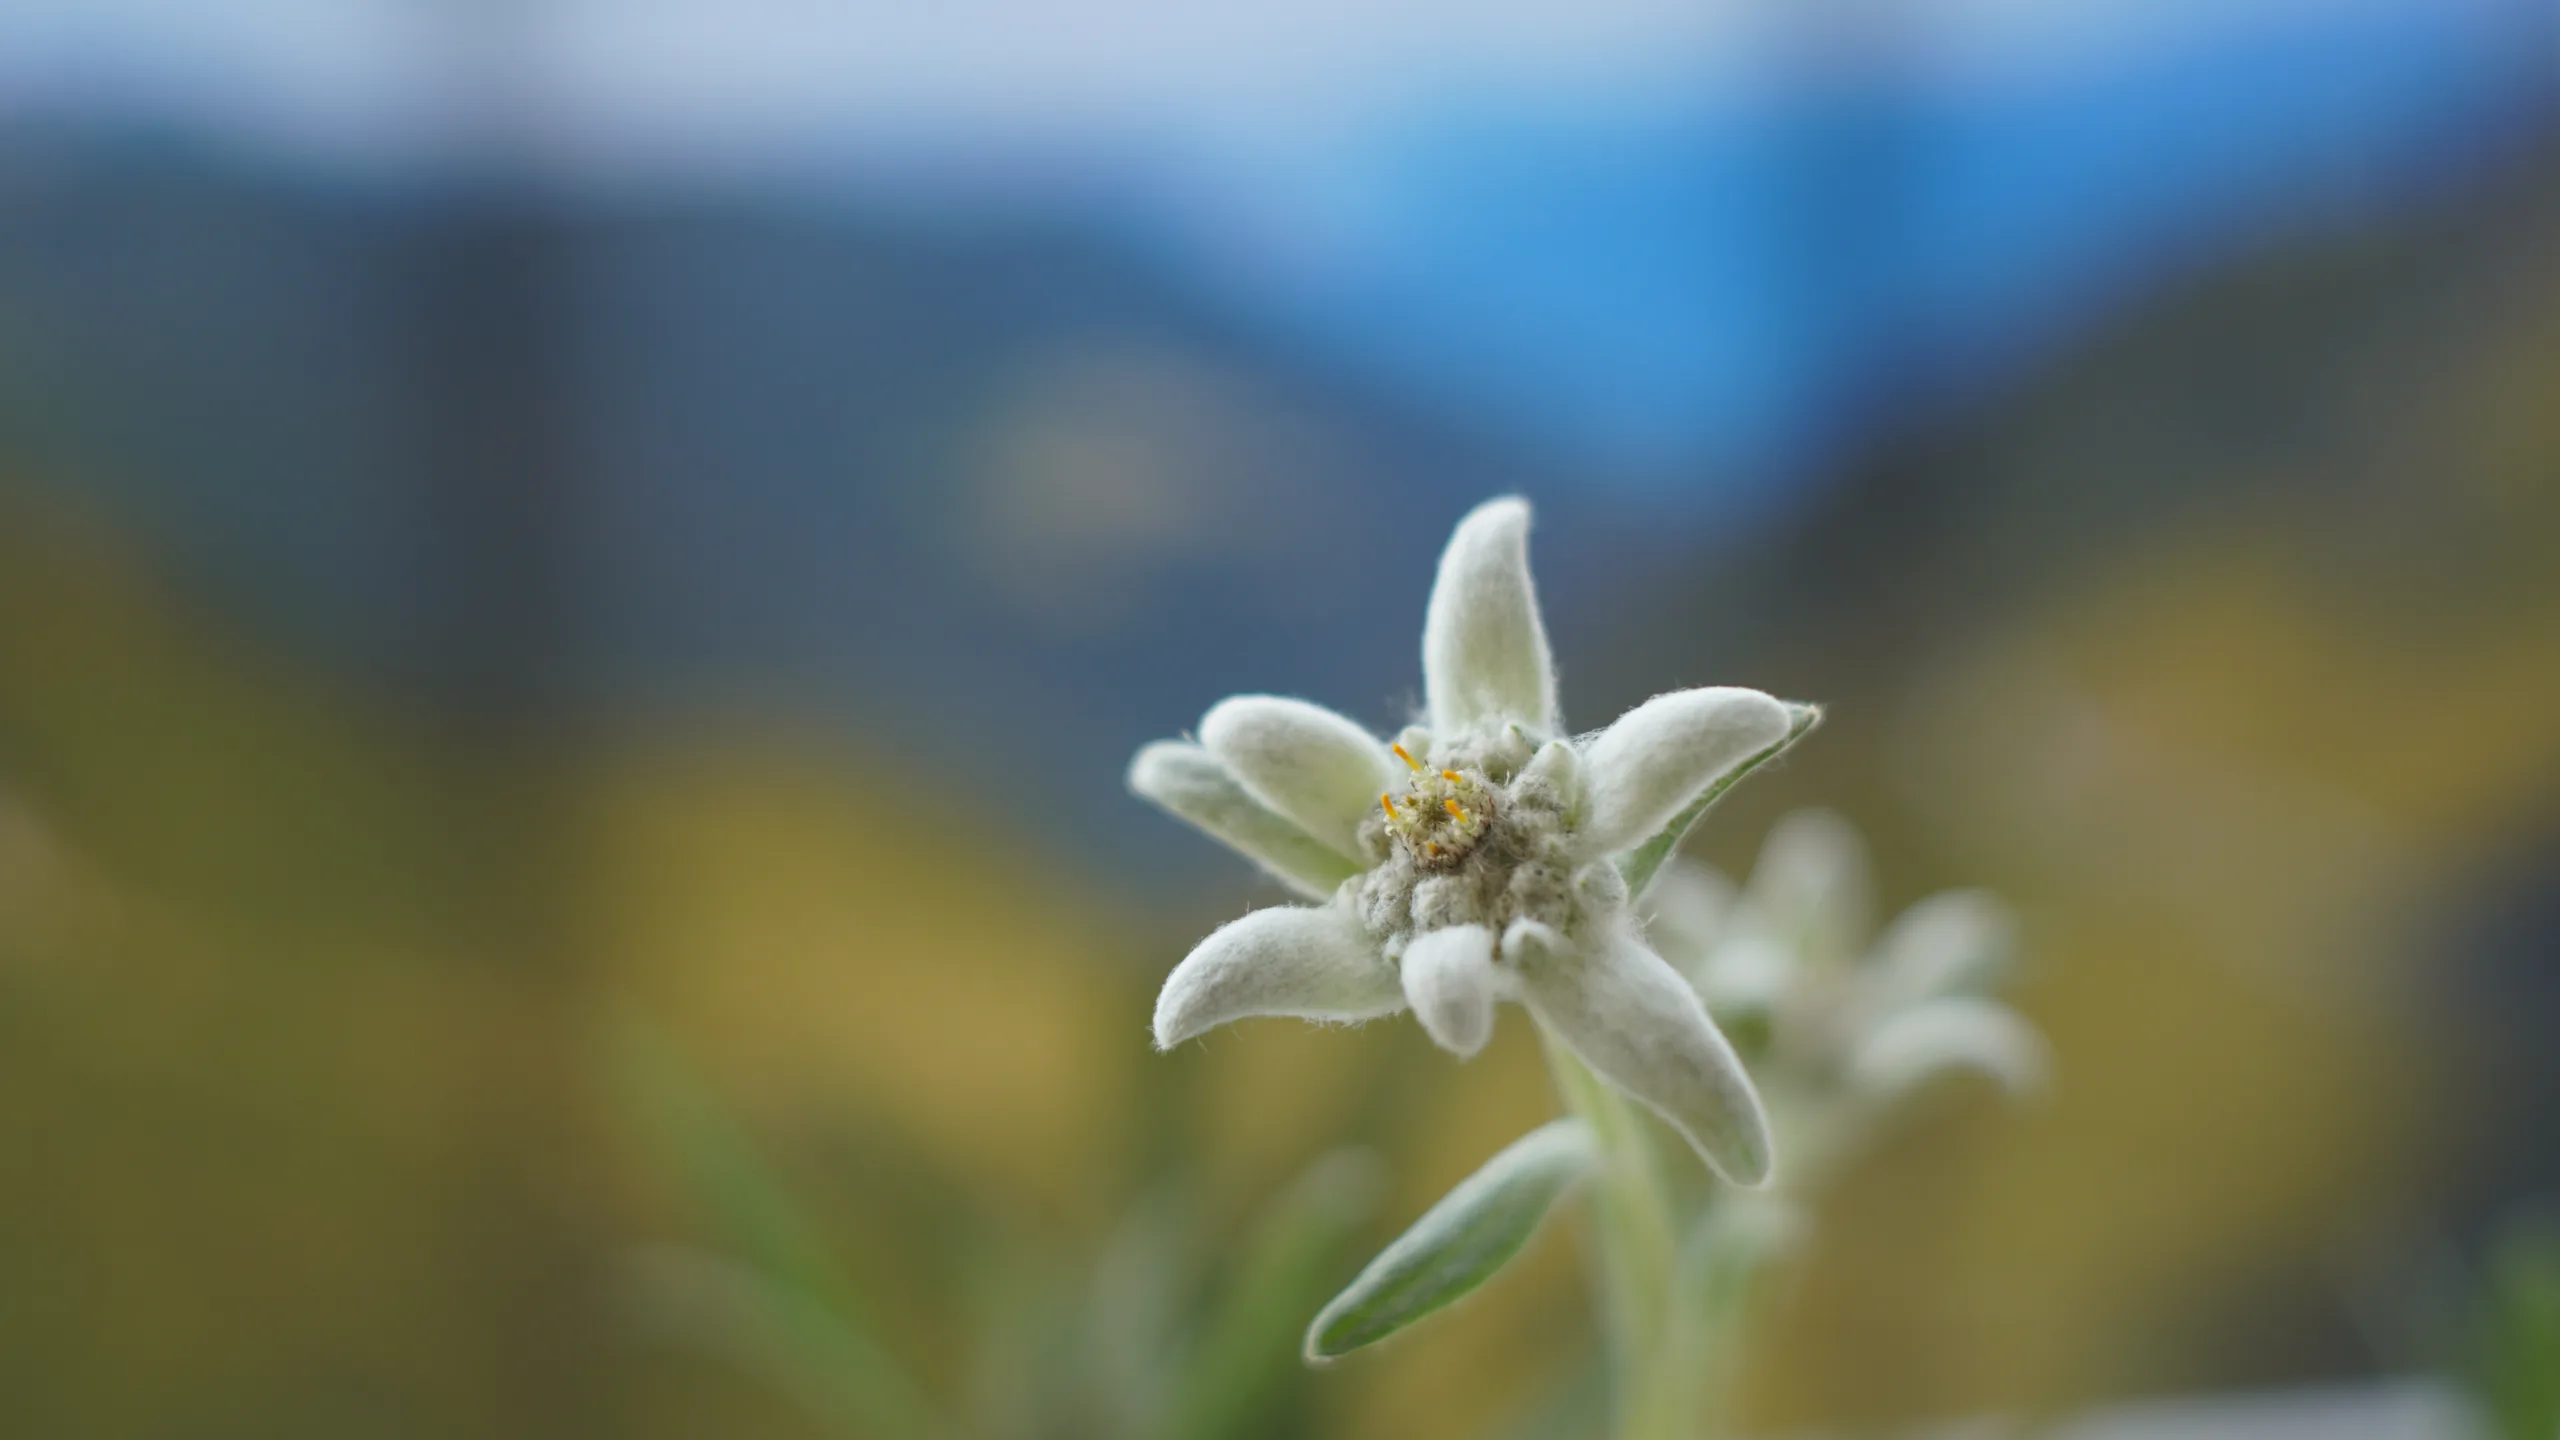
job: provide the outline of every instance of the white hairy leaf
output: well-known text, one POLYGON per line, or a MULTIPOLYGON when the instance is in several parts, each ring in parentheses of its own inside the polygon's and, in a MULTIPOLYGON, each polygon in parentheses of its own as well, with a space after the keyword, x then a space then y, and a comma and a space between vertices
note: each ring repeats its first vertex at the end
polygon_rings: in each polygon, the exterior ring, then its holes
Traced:
POLYGON ((1212 932, 1171 973, 1161 991, 1153 1020, 1157 1046, 1167 1049, 1216 1026, 1249 1017, 1284 1016, 1327 1021, 1357 1021, 1392 1013, 1405 1005, 1399 978, 1352 916, 1339 907, 1276 907, 1255 911, 1212 932))
POLYGON ((1304 1349, 1310 1362, 1326 1361, 1391 1335, 1477 1289, 1521 1250, 1560 1196, 1594 1167, 1598 1153, 1585 1123, 1568 1118, 1541 1127, 1505 1149, 1450 1192, 1385 1249, 1313 1320, 1304 1349))
POLYGON ((1516 723, 1542 738, 1556 729, 1552 660, 1527 563, 1528 505, 1515 497, 1485 502, 1461 520, 1443 554, 1424 618, 1423 667, 1427 706, 1433 731, 1444 737, 1516 723))

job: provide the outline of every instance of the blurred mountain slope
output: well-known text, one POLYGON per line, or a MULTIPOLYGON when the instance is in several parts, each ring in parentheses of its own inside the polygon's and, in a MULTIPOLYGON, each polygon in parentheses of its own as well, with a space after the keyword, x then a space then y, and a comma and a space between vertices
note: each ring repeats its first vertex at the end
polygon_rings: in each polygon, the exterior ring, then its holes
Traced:
POLYGON ((567 607, 560 683, 596 711, 821 713, 1035 816, 1069 816, 1099 879, 1170 891, 1215 873, 1126 803, 1098 756, 1180 727, 1210 696, 1253 688, 1313 695, 1381 727, 1405 718, 1428 554, 1465 503, 1504 490, 1547 499, 1538 562, 1570 665, 1591 616, 1785 516, 1842 462, 1947 409, 2001 404, 2026 367, 2163 285, 2273 238, 2418 207, 2456 207, 2508 169, 2550 102, 2548 80, 2504 43, 2505 0, 2438 25, 2318 23, 2016 93, 1825 87, 1766 109, 1451 114, 1318 156, 1320 175, 1239 162, 1148 184, 1112 167, 999 204, 937 203, 857 166, 573 182, 529 192, 293 163, 142 127, 13 115, 0 139, 0 441, 62 488, 111 499, 202 593, 396 695, 434 688, 445 620, 493 592, 481 537, 459 532, 446 501, 487 460, 450 439, 482 411, 532 414, 545 453, 523 459, 569 544, 551 559, 567 607), (454 238, 479 226, 525 237, 503 290, 529 311, 476 336, 456 313, 454 238), (1655 435, 1703 424, 1725 438, 1634 464, 1605 446, 1521 441, 1566 413, 1655 435), (1333 278, 1260 270, 1298 225, 1346 233, 1333 278))
MULTIPOLYGON (((0 1190, 0 1243, 16 1281, 0 1308, 10 1356, 6 1428, 34 1433, 612 1433, 634 1361, 611 1303, 613 1251, 636 1219, 580 1061, 601 1008, 640 1002, 739 1071, 771 1115, 833 1106, 906 1134, 933 1163, 1095 1224, 1112 1170, 1079 1165, 1112 1126, 1104 1003, 1106 966, 1067 954, 1103 922, 1052 888, 908 855, 938 835, 975 856, 1002 854, 941 818, 884 825, 836 811, 829 823, 853 848, 811 842, 807 783, 747 833, 669 764, 604 758, 532 785, 505 754, 373 708, 178 610, 131 550, 94 526, 11 499, 0 527, 0 764, 11 837, 0 927, 13 1176, 0 1190), (725 857, 845 864, 828 883, 784 864, 756 871, 858 905, 853 916, 804 918, 770 904, 750 953, 704 939, 722 873, 633 871, 630 859, 668 831, 720 839, 725 857), (906 945, 915 904, 936 921, 930 959, 879 949, 906 945), (810 956, 833 972, 802 984, 810 956)), ((769 789, 742 775, 719 792, 749 801, 769 789)))
MULTIPOLYGON (((1158 1057, 1144 1033, 1150 982, 1224 906, 1144 925, 1085 894, 1032 830, 914 775, 848 758, 840 741, 736 730, 627 732, 564 765, 527 766, 503 735, 391 713, 203 618, 114 530, 18 495, 0 503, 0 1112, 15 1139, 0 1199, 1 1428, 33 1434, 805 1434, 791 1407, 712 1361, 651 1348, 620 1290, 625 1252, 685 1233, 684 1205, 592 1072, 599 1033, 634 1009, 684 1049, 779 1155, 897 1355, 945 1394, 973 1384, 980 1309, 1084 1270, 1141 1205, 1172 1194, 1224 1236, 1315 1153, 1363 1137, 1395 1155, 1381 1227, 1397 1226, 1550 1107, 1535 1046, 1520 1029, 1462 1073, 1408 1025, 1328 1034, 1276 1023, 1158 1057)), ((1457 1436, 1508 1411, 1576 1365, 1590 1337, 1562 1242, 1509 1284, 1510 1300, 1455 1319, 1390 1367, 1349 1367, 1324 1390, 1308 1434, 1457 1436)))
POLYGON ((464 883, 468 806, 451 773, 397 723, 348 705, 290 669, 176 613, 135 552, 106 531, 10 498, 0 508, 0 771, 26 826, 0 934, 10 1178, 0 1189, 0 1244, 14 1279, 0 1305, 7 1373, 0 1427, 23 1434, 336 1434, 404 1425, 522 1435, 590 1432, 599 1424, 591 1271, 573 1235, 583 1181, 533 1195, 581 1165, 580 1127, 545 1055, 566 1023, 563 975, 466 945, 490 907, 464 883))
MULTIPOLYGON (((0 190, 0 446, 24 460, 8 481, 106 505, 161 556, 186 590, 395 701, 441 688, 448 652, 507 640, 451 630, 495 585, 496 541, 457 524, 454 430, 507 405, 530 407, 550 452, 529 479, 565 541, 544 563, 564 609, 550 684, 588 714, 816 714, 948 768, 947 785, 1094 842, 1095 866, 1143 889, 1219 873, 1123 797, 1112 756, 1182 725, 1217 695, 1247 688, 1314 692, 1382 727, 1406 718, 1428 561, 1454 515, 1490 491, 1557 491, 1564 479, 1451 427, 1398 410, 1217 318, 1123 245, 1066 218, 972 228, 759 189, 581 200, 334 186, 174 141, 38 129, 16 135, 0 190), (446 315, 459 220, 446 202, 517 231, 537 312, 504 333, 455 332, 446 315), (482 392, 528 374, 526 334, 533 397, 482 392)), ((1650 548, 1637 510, 1558 513, 1541 542, 1565 627, 1650 548)))

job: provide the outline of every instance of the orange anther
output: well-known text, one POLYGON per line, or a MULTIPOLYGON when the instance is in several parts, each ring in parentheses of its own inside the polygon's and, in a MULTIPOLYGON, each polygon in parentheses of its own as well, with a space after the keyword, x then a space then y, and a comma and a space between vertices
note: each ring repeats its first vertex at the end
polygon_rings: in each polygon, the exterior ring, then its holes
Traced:
POLYGON ((1455 770, 1444 769, 1439 772, 1443 778, 1454 783, 1462 783, 1462 778, 1455 770))
POLYGON ((1382 793, 1380 800, 1388 817, 1392 820, 1400 818, 1389 795, 1382 793))
POLYGON ((1468 816, 1460 807, 1454 799, 1448 799, 1443 802, 1447 812, 1462 824, 1468 823, 1468 816))
POLYGON ((1391 744, 1392 752, 1418 774, 1423 768, 1404 748, 1400 743, 1391 744))

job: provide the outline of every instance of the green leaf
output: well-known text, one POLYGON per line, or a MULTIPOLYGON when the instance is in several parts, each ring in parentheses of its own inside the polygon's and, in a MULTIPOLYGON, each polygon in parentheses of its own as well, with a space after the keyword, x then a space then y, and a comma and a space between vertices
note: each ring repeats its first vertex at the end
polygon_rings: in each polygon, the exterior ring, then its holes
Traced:
POLYGON ((2547 1440, 2560 1432, 2560 1225, 2545 1217, 2511 1224, 2493 1249, 2477 1318, 2471 1376, 2501 1440, 2547 1440))
POLYGON ((1722 1188, 1715 1193, 1703 1216, 1690 1225, 1676 1259, 1667 1353, 1683 1357, 1671 1375, 1678 1413, 1688 1418, 1688 1433, 1736 1434, 1732 1412, 1749 1329, 1748 1311, 1763 1273, 1801 1247, 1808 1223, 1800 1209, 1768 1192, 1722 1188))
POLYGON ((1665 861, 1674 853, 1689 831, 1715 802, 1747 776, 1788 749, 1818 724, 1823 712, 1816 706, 1786 701, 1793 721, 1787 735, 1778 743, 1746 759, 1720 779, 1651 838, 1628 853, 1618 864, 1631 896, 1639 899, 1665 861))
POLYGON ((654 1334, 722 1356, 802 1405, 826 1432, 850 1437, 937 1440, 948 1433, 926 1410, 920 1395, 869 1334, 814 1295, 720 1255, 670 1246, 636 1251, 626 1257, 627 1296, 654 1334))
POLYGON ((700 1317, 726 1316, 723 1339, 750 1361, 796 1387, 822 1416, 851 1434, 899 1440, 928 1440, 950 1433, 916 1384, 879 1339, 835 1266, 818 1227, 776 1169, 669 1040, 635 1011, 617 1014, 606 1036, 607 1079, 652 1153, 707 1211, 726 1251, 712 1268, 694 1267, 698 1277, 726 1271, 727 1281, 692 1287, 705 1300, 700 1317))
POLYGON ((1322 1298, 1321 1277, 1333 1273, 1341 1253, 1377 1207, 1384 1186, 1383 1165, 1367 1151, 1340 1150, 1319 1159, 1273 1200, 1254 1226, 1235 1269, 1200 1323, 1200 1341, 1186 1353, 1159 1422, 1147 1432, 1164 1440, 1201 1440, 1271 1431, 1267 1418, 1289 1383, 1288 1345, 1308 1307, 1322 1298))
POLYGON ((1508 1147, 1453 1190, 1375 1258, 1361 1274, 1318 1315, 1306 1334, 1305 1355, 1311 1363, 1332 1359, 1395 1333, 1478 1288, 1521 1250, 1557 1199, 1596 1164, 1597 1151, 1589 1126, 1576 1118, 1546 1124, 1508 1147))

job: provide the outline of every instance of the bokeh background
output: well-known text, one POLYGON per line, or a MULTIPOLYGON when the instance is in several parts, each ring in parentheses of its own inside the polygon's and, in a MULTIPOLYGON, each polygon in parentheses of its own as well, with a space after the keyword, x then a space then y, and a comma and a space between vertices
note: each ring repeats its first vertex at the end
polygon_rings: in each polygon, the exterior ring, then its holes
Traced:
POLYGON ((1768 1298, 1744 1410, 1768 1432, 1886 1433, 1954 1419, 2457 1373, 2493 1238, 2560 1194, 2560 17, 2549 0, 1336 0, 1205 8, 1162 1, 16 0, 0 13, 0 1432, 28 1436, 1588 1435, 1595 1345, 1569 1231, 1430 1328, 1313 1377, 1293 1365, 1295 1327, 1374 1245, 1552 1105, 1525 1023, 1461 1069, 1410 1027, 1247 1026, 1162 1057, 1145 1040, 1151 988, 1201 930, 1267 897, 1244 867, 1121 792, 1125 757, 1235 690, 1299 692, 1386 729, 1410 712, 1429 564, 1454 517, 1494 492, 1538 502, 1535 556, 1576 724, 1681 683, 1747 683, 1832 707, 1814 741, 1730 798, 1692 848, 1737 870, 1784 810, 1828 806, 1867 831, 1886 909, 1955 883, 2012 899, 2059 1085, 2023 1114, 1962 1090, 1935 1098, 1832 1198, 1806 1263, 1768 1298))

